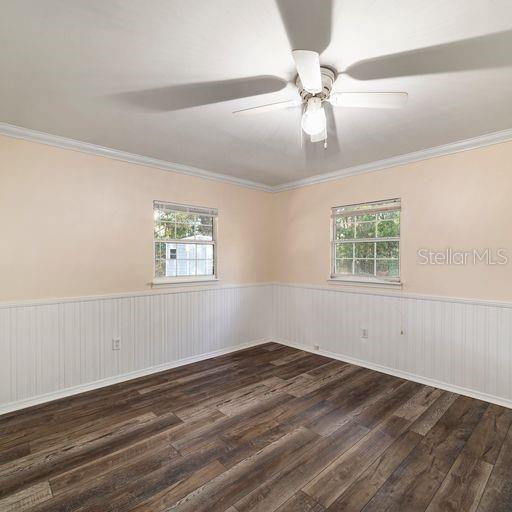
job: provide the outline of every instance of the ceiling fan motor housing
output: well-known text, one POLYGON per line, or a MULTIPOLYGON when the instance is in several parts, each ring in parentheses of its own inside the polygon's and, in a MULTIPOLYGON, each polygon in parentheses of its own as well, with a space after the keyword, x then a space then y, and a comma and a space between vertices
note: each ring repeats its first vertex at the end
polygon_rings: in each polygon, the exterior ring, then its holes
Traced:
POLYGON ((321 72, 322 84, 323 88, 321 92, 313 94, 304 89, 301 81, 299 76, 297 76, 296 81, 296 85, 299 91, 301 98, 305 101, 314 96, 319 98, 323 101, 327 100, 331 93, 334 82, 336 79, 337 75, 333 69, 326 67, 320 67, 321 72))

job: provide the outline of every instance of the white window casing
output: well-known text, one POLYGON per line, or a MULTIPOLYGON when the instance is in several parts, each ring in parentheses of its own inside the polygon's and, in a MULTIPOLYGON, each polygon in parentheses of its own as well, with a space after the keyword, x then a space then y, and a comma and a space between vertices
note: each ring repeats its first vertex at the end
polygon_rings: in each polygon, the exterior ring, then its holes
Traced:
POLYGON ((154 201, 153 205, 154 219, 154 240, 153 244, 154 252, 154 271, 153 284, 157 285, 164 284, 205 283, 217 280, 217 223, 218 211, 214 208, 209 208, 158 201, 154 201))
POLYGON ((331 281, 342 281, 355 283, 400 285, 400 245, 401 199, 390 199, 379 201, 333 207, 331 213, 331 281))

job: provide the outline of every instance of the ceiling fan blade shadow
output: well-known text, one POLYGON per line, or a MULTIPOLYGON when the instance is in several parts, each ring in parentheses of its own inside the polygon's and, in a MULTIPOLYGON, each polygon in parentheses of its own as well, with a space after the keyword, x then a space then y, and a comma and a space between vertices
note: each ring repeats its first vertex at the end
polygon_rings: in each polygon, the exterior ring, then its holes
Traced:
POLYGON ((338 154, 340 152, 340 148, 337 127, 334 111, 333 107, 329 104, 325 106, 325 110, 327 121, 327 130, 328 138, 327 136, 328 151, 334 153, 338 154))
POLYGON ((344 72, 351 77, 360 80, 368 80, 398 77, 493 68, 512 66, 512 30, 500 32, 453 42, 399 53, 361 61, 354 64, 344 72))
POLYGON ((323 143, 315 143, 311 142, 308 135, 303 134, 303 150, 305 159, 307 163, 312 163, 318 162, 318 158, 317 147, 318 145, 323 150, 323 143))
POLYGON ((126 103, 144 110, 155 111, 172 111, 205 105, 280 91, 287 85, 286 81, 278 77, 272 76, 257 76, 253 77, 210 82, 183 84, 151 89, 125 92, 114 95, 116 100, 126 103))
POLYGON ((286 30, 289 42, 292 50, 298 49, 315 51, 320 54, 326 49, 331 40, 332 22, 333 0, 276 0, 284 26, 286 30))

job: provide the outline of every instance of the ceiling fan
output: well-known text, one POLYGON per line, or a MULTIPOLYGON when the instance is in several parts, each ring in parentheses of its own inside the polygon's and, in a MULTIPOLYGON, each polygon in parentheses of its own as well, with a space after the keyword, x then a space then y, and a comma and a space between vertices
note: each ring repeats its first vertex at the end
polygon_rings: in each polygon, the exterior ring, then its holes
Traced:
MULTIPOLYGON (((337 77, 343 74, 362 83, 372 80, 504 67, 512 65, 512 29, 504 31, 368 59, 356 62, 339 71, 320 64, 320 56, 330 43, 331 39, 334 0, 275 0, 290 44, 297 74, 295 81, 299 94, 298 99, 268 104, 236 111, 237 115, 262 113, 278 109, 300 106, 304 109, 301 122, 303 131, 308 134, 313 142, 326 140, 327 133, 331 133, 335 148, 338 141, 332 107, 398 108, 404 106, 409 98, 406 92, 354 92, 336 91, 334 87, 337 77)), ((178 84, 156 88, 125 92, 116 94, 116 98, 143 109, 157 112, 172 111, 277 92, 287 86, 287 80, 281 77, 260 75, 226 80, 178 84)), ((283 69, 283 77, 289 73, 289 69, 283 69)), ((306 157, 309 148, 306 144, 306 157)))
POLYGON ((333 86, 337 78, 338 74, 335 70, 329 67, 321 66, 318 52, 310 50, 293 50, 292 53, 298 74, 295 83, 298 89, 300 100, 292 100, 273 103, 235 111, 235 115, 255 114, 297 106, 303 106, 303 112, 301 125, 304 132, 311 137, 311 142, 327 141, 327 119, 323 105, 325 101, 335 107, 398 108, 405 106, 409 95, 405 92, 333 92, 333 86))

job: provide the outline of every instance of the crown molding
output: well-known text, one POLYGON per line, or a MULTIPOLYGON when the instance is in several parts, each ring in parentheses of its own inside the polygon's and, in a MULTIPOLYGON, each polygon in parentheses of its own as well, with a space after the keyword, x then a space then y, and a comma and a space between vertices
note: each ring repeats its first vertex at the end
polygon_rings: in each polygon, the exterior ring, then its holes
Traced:
POLYGON ((44 144, 66 149, 95 155, 155 168, 166 171, 198 177, 205 179, 227 183, 234 185, 271 192, 273 187, 260 183, 182 164, 162 160, 105 147, 60 136, 34 130, 6 123, 0 122, 0 134, 15 138, 44 144))
POLYGON ((384 159, 354 166, 293 181, 278 185, 272 187, 272 192, 280 192, 294 189, 325 182, 336 180, 344 177, 371 172, 442 156, 479 148, 505 142, 512 140, 512 129, 503 130, 475 137, 446 144, 384 159))
POLYGON ((16 138, 109 158, 159 169, 171 172, 193 176, 243 187, 276 193, 339 179, 344 177, 376 171, 464 151, 471 150, 512 140, 512 128, 479 136, 380 160, 345 168, 273 186, 224 174, 206 170, 186 165, 157 159, 67 138, 9 124, 0 122, 0 134, 16 138))

